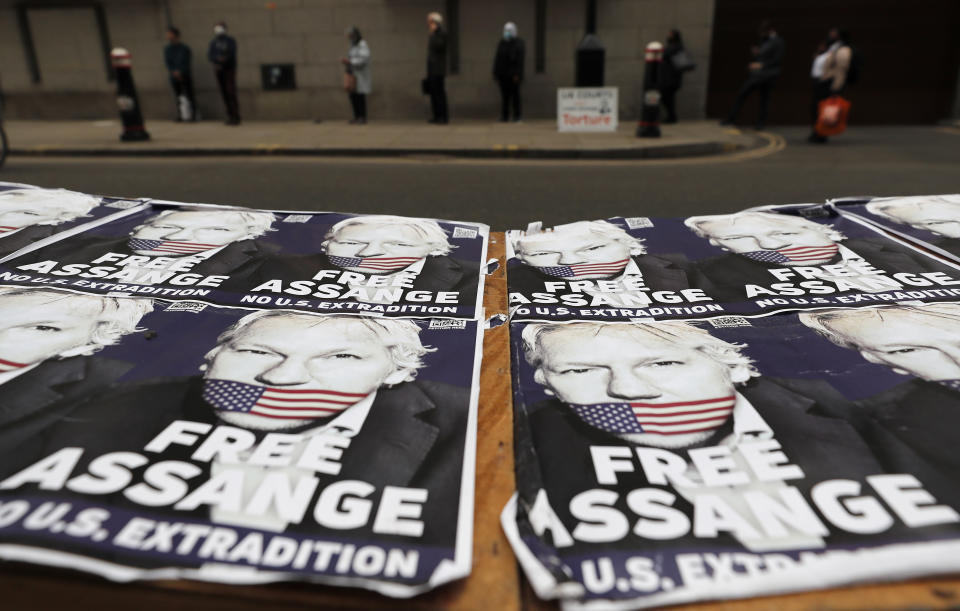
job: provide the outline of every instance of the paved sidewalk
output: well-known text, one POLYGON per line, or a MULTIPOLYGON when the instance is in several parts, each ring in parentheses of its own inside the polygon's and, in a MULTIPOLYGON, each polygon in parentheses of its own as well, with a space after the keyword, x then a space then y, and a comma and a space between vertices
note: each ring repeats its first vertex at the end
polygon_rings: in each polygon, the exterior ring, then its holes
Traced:
POLYGON ((149 121, 146 127, 152 138, 149 142, 120 142, 121 125, 115 121, 8 121, 5 125, 13 155, 148 156, 251 155, 262 154, 289 155, 344 156, 447 155, 469 157, 510 157, 576 159, 636 159, 716 155, 756 148, 768 142, 762 134, 721 127, 714 122, 698 121, 662 126, 662 138, 635 138, 635 122, 626 122, 614 133, 558 133, 554 120, 540 120, 518 123, 502 123, 483 121, 461 121, 442 126, 410 121, 375 121, 363 126, 350 125, 343 121, 331 121, 318 124, 307 121, 249 122, 235 128, 218 122, 178 123, 167 121, 149 121))

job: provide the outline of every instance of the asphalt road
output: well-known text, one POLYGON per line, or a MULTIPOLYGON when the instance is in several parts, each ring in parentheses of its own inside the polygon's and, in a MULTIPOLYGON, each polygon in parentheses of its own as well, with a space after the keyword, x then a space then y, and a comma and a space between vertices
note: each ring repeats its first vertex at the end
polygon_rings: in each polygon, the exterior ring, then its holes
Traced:
POLYGON ((886 195, 960 192, 960 129, 928 127, 877 127, 853 129, 826 146, 807 145, 802 128, 772 129, 786 139, 786 148, 777 152, 755 152, 744 157, 627 162, 477 161, 458 159, 337 159, 262 157, 232 158, 152 158, 148 159, 12 157, 0 171, 0 180, 64 187, 108 195, 145 196, 183 201, 246 205, 274 209, 301 209, 372 213, 386 213, 487 222, 496 230, 521 227, 537 219, 549 224, 619 215, 672 216, 727 212, 761 204, 819 202, 829 197, 852 195, 886 195))

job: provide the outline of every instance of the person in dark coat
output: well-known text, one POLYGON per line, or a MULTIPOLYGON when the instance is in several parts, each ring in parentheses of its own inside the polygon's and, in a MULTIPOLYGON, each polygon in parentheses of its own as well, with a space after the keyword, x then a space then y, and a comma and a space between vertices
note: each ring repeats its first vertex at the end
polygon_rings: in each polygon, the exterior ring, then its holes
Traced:
MULTIPOLYGON (((128 236, 112 237, 78 235, 26 254, 9 262, 11 266, 31 262, 50 260, 62 263, 90 263, 109 253, 155 257, 193 259, 194 263, 186 271, 207 276, 218 275, 230 276, 229 283, 240 286, 246 276, 256 270, 266 258, 275 254, 279 247, 256 239, 270 230, 275 217, 272 213, 246 210, 221 210, 183 209, 163 211, 133 229, 128 236)), ((137 267, 138 277, 130 282, 145 284, 157 284, 149 277, 164 272, 165 268, 151 268, 137 267)), ((110 267, 110 261, 100 263, 110 267)))
MULTIPOLYGON (((860 260, 888 275, 901 272, 917 273, 938 272, 958 276, 958 270, 886 238, 848 238, 832 227, 799 216, 757 211, 747 211, 733 214, 695 216, 686 219, 685 224, 698 235, 730 253, 696 263, 698 271, 711 286, 711 295, 723 301, 742 301, 748 298, 744 287, 749 284, 767 287, 782 280, 769 272, 774 269, 796 266, 852 265, 860 260)), ((895 289, 900 286, 877 284, 870 276, 848 267, 848 273, 834 275, 824 270, 820 277, 828 284, 833 280, 860 285, 863 291, 872 292, 895 289)))
POLYGON ((427 23, 430 34, 428 41, 425 85, 430 97, 432 115, 429 123, 445 124, 449 122, 449 116, 445 84, 445 77, 447 73, 447 36, 443 28, 443 18, 441 14, 436 12, 431 12, 427 17, 427 23))
MULTIPOLYGON (((715 495, 737 509, 747 523, 754 519, 739 503, 746 492, 775 495, 792 486, 809 500, 812 487, 826 480, 849 479, 867 485, 865 477, 886 472, 852 424, 834 415, 848 402, 825 381, 771 378, 759 375, 741 346, 718 339, 699 327, 685 322, 647 322, 612 324, 579 322, 570 324, 530 323, 521 332, 524 354, 536 380, 552 398, 519 407, 529 438, 517 442, 533 446, 532 461, 518 462, 518 488, 532 505, 533 496, 544 490, 554 511, 570 534, 579 522, 570 503, 581 492, 598 489, 618 493, 609 503, 628 517, 635 515, 628 505, 628 492, 639 489, 658 489, 671 495, 672 502, 662 501, 691 518, 695 501, 702 494, 715 495), (759 480, 749 474, 741 484, 712 484, 690 464, 686 453, 694 448, 728 447, 733 463, 743 465, 740 448, 775 439, 786 457, 784 464, 799 466, 798 473, 781 481, 759 480), (597 450, 610 446, 657 449, 689 464, 682 481, 652 482, 634 458, 619 457, 615 482, 601 481, 595 468, 597 450)), ((705 539, 690 533, 651 538, 632 533, 602 541, 586 539, 557 549, 572 556, 596 553, 599 547, 626 550, 681 550, 706 546, 733 551, 821 549, 832 544, 876 543, 882 537, 895 538, 910 530, 901 524, 866 537, 832 528, 826 533, 791 527, 776 537, 754 523, 751 533, 746 529, 705 539)))
POLYGON ((925 241, 954 255, 960 257, 960 194, 941 195, 881 198, 871 200, 866 206, 867 211, 893 223, 904 224, 932 235, 922 237, 925 241))
POLYGON ((226 124, 235 126, 241 124, 237 94, 236 80, 237 62, 237 44, 234 38, 227 34, 227 28, 225 22, 219 22, 214 27, 214 37, 210 43, 208 51, 208 59, 213 64, 218 84, 225 106, 227 115, 226 124))
MULTIPOLYGON (((131 368, 132 364, 117 360, 91 356, 105 347, 117 343, 126 335, 136 332, 141 318, 152 310, 152 301, 143 299, 126 299, 75 294, 43 288, 0 287, 0 457, 9 453, 22 454, 30 450, 22 447, 40 444, 41 437, 85 401, 99 398, 110 385, 131 368)), ((7 473, 6 460, 0 460, 0 472, 7 473)))
POLYGON ((166 33, 168 43, 164 50, 164 58, 166 67, 169 73, 171 85, 173 89, 176 111, 175 116, 177 121, 191 121, 195 120, 196 105, 195 101, 191 66, 192 56, 190 47, 181 41, 179 28, 169 27, 166 33), (182 103, 181 98, 186 99, 186 104, 182 103))
POLYGON ((510 111, 512 107, 513 121, 521 121, 521 108, 520 85, 523 78, 525 55, 525 42, 517 36, 517 26, 512 22, 508 22, 504 25, 502 37, 498 44, 493 66, 493 75, 500 87, 502 102, 500 120, 504 122, 510 121, 510 111))
MULTIPOLYGON (((545 283, 582 280, 611 281, 621 283, 618 291, 603 291, 604 296, 613 299, 621 298, 627 300, 632 296, 644 301, 643 291, 677 291, 690 288, 705 288, 699 280, 693 267, 682 254, 648 254, 641 238, 634 237, 622 228, 608 221, 585 221, 558 226, 540 233, 519 235, 513 238, 511 244, 516 258, 511 260, 508 270, 508 287, 511 295, 519 294, 530 300, 533 293, 546 292, 545 283)), ((630 305, 626 300, 622 305, 630 305)))
POLYGON ((900 384, 861 400, 852 411, 852 419, 875 448, 888 471, 914 474, 936 498, 960 510, 960 487, 956 484, 960 469, 960 354, 960 305, 951 302, 913 306, 900 305, 875 308, 818 310, 799 314, 801 322, 838 346, 857 351, 868 362, 885 366, 908 378, 900 384))
POLYGON ((96 196, 60 189, 48 189, 16 186, 0 191, 0 257, 6 256, 62 230, 61 224, 87 216, 102 200, 96 196))
POLYGON ((757 92, 759 96, 759 109, 755 128, 761 131, 765 126, 769 102, 769 97, 775 81, 780 72, 784 53, 784 42, 777 34, 770 21, 763 21, 759 29, 760 44, 752 48, 753 59, 748 65, 749 74, 728 114, 721 124, 734 124, 744 102, 753 92, 757 92))
MULTIPOLYGON (((88 404, 44 443, 43 457, 67 446, 85 449, 78 472, 103 453, 123 451, 138 452, 177 420, 240 428, 255 433, 259 444, 271 433, 282 433, 294 456, 300 456, 312 438, 338 439, 336 455, 326 454, 321 466, 309 469, 292 465, 272 469, 287 474, 291 481, 308 476, 318 480, 310 507, 302 522, 293 522, 275 510, 249 514, 203 505, 192 511, 155 507, 150 511, 278 532, 337 535, 353 539, 452 548, 455 542, 469 405, 469 390, 448 384, 414 379, 424 366, 422 357, 433 349, 423 346, 419 338, 420 328, 413 321, 261 310, 245 316, 222 333, 206 357, 202 375, 150 381, 121 388, 99 402, 88 404), (373 518, 360 527, 339 530, 318 524, 312 510, 318 496, 330 483, 358 480, 377 488, 367 498, 376 503, 386 486, 421 488, 427 491, 420 520, 423 531, 418 537, 372 532, 373 518), (272 398, 285 392, 298 399, 294 403, 272 398)), ((193 461, 203 472, 187 481, 192 491, 225 468, 243 469, 249 491, 267 474, 258 466, 232 461, 198 461, 191 456, 196 448, 172 443, 162 451, 162 460, 193 461)), ((109 497, 112 506, 137 507, 118 493, 109 497)), ((132 485, 143 480, 143 468, 137 468, 132 485)))
POLYGON ((666 112, 663 123, 670 124, 677 122, 676 103, 676 93, 682 86, 683 70, 677 68, 673 58, 685 50, 681 35, 678 30, 672 29, 667 36, 660 67, 660 81, 659 85, 661 97, 661 102, 666 112))

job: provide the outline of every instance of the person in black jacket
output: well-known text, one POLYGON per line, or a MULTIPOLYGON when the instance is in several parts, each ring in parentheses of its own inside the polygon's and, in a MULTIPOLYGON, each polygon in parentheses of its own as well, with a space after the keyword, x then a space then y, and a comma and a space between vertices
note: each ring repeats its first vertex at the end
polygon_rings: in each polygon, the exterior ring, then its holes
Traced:
POLYGON ((227 112, 226 125, 239 125, 241 121, 237 96, 236 81, 237 59, 237 44, 234 38, 227 34, 227 28, 225 22, 219 22, 214 27, 214 37, 209 45, 208 54, 209 61, 213 63, 218 84, 227 112))
POLYGON ((800 321, 836 345, 856 351, 868 362, 885 366, 909 378, 902 383, 859 401, 851 417, 889 470, 915 475, 936 498, 960 510, 960 487, 956 484, 960 469, 960 311, 960 305, 952 302, 912 306, 901 305, 870 308, 820 310, 800 313, 800 321))
POLYGON ((510 121, 510 110, 512 106, 513 121, 521 121, 521 108, 520 85, 523 78, 525 54, 525 45, 523 40, 517 36, 517 26, 512 22, 507 22, 504 26, 501 40, 498 44, 493 67, 493 75, 500 88, 502 100, 500 120, 504 122, 510 121))
POLYGON ((759 108, 757 121, 755 125, 756 129, 760 130, 764 128, 768 109, 770 92, 776 79, 780 72, 784 53, 784 42, 777 34, 770 20, 762 21, 759 31, 761 41, 759 45, 752 48, 753 60, 748 65, 749 76, 739 91, 736 99, 728 114, 721 124, 734 124, 742 106, 748 96, 755 91, 759 94, 759 108))
POLYGON ((169 73, 171 85, 173 89, 176 111, 175 116, 177 121, 195 121, 195 103, 191 64, 191 50, 189 46, 180 41, 180 30, 174 27, 168 27, 166 34, 168 44, 164 50, 165 65, 169 73), (185 98, 186 104, 181 103, 181 97, 185 98))
POLYGON ((663 122, 669 124, 677 122, 676 103, 676 94, 682 85, 683 70, 677 68, 673 58, 678 54, 685 51, 681 35, 678 30, 674 29, 668 33, 659 72, 660 80, 659 84, 662 103, 666 112, 663 122))
POLYGON ((445 85, 445 78, 447 71, 447 36, 443 29, 443 18, 441 14, 436 12, 431 12, 427 17, 427 23, 430 33, 427 50, 427 75, 425 81, 426 87, 430 97, 432 115, 429 123, 444 124, 449 123, 449 116, 445 85))
POLYGON ((46 189, 31 187, 16 187, 0 191, 0 258, 57 233, 61 224, 86 216, 102 202, 98 197, 82 193, 59 189, 46 189))

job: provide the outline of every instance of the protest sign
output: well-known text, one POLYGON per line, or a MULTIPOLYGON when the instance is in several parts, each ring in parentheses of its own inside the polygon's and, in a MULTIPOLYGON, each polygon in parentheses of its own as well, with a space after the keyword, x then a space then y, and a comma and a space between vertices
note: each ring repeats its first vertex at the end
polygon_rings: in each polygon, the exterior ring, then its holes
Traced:
POLYGON ((180 577, 234 583, 302 580, 365 587, 393 596, 409 596, 469 573, 470 566, 477 393, 482 329, 477 321, 441 319, 396 319, 272 310, 247 311, 192 302, 78 294, 45 288, 1 287, 0 298, 0 557, 94 572, 115 580, 180 577))
POLYGON ((960 359, 960 305, 940 303, 818 310, 774 316, 703 321, 515 323, 511 329, 515 404, 517 496, 504 510, 502 523, 535 590, 544 598, 562 598, 568 609, 629 609, 715 598, 734 598, 960 570, 960 500, 956 448, 960 440, 960 359))
POLYGON ((514 320, 602 320, 711 318, 732 315, 767 315, 784 311, 828 307, 858 306, 905 301, 951 301, 960 299, 960 267, 940 259, 857 218, 839 214, 823 204, 771 207, 734 213, 680 218, 614 217, 606 220, 577 222, 535 232, 508 231, 508 283, 514 320))
POLYGON ((488 228, 480 224, 380 215, 284 212, 154 201, 121 217, 86 226, 84 231, 0 261, 0 284, 35 286, 41 284, 91 294, 125 294, 130 296, 199 301, 216 305, 250 308, 281 308, 327 313, 346 313, 377 316, 479 318, 484 274, 479 273, 486 251, 488 228))
POLYGON ((557 124, 559 132, 603 132, 616 131, 618 124, 618 88, 614 87, 588 88, 584 87, 576 88, 557 88, 557 124))

